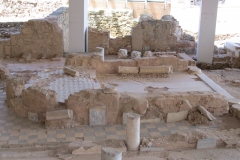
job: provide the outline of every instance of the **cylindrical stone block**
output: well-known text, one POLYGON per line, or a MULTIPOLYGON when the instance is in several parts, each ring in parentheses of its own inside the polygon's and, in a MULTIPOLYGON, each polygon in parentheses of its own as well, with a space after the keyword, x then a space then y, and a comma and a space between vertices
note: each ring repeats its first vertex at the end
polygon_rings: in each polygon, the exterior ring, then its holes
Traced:
POLYGON ((172 70, 173 72, 172 66, 143 66, 141 67, 140 68, 140 74, 145 74, 154 73, 152 74, 157 73, 168 73, 166 74, 172 73, 172 70))
POLYGON ((119 66, 118 68, 118 72, 124 74, 138 74, 139 72, 139 67, 131 67, 119 66))
POLYGON ((127 147, 129 151, 135 151, 139 149, 140 141, 140 115, 139 115, 135 113, 128 113, 127 116, 126 134, 126 141, 127 147))
POLYGON ((101 156, 101 160, 122 160, 122 151, 117 150, 112 148, 108 148, 104 147, 103 149, 102 147, 101 156))

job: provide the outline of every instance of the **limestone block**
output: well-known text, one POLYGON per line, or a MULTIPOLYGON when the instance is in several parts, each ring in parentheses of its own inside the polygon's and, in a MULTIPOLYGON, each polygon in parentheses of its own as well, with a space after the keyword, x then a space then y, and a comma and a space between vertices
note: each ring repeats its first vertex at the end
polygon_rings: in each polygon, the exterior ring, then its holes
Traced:
POLYGON ((66 110, 62 110, 50 111, 46 112, 46 120, 48 121, 53 120, 68 119, 72 119, 73 117, 73 111, 68 109, 66 110))
POLYGON ((118 73, 127 74, 138 74, 139 72, 139 67, 131 67, 119 66, 118 69, 118 73))
POLYGON ((199 139, 197 143, 197 149, 201 149, 214 148, 216 147, 216 143, 217 143, 215 138, 208 138, 204 139, 199 139))
POLYGON ((165 121, 170 122, 175 122, 179 121, 184 120, 187 118, 188 114, 188 110, 186 111, 182 111, 175 113, 168 113, 167 116, 167 120, 165 121))
POLYGON ((69 67, 65 66, 64 69, 64 73, 68 74, 72 76, 79 76, 79 72, 76 70, 72 69, 69 67))
POLYGON ((53 110, 55 106, 59 105, 58 104, 57 95, 55 91, 42 88, 43 87, 33 86, 32 86, 28 88, 24 90, 23 89, 22 96, 24 107, 25 105, 29 112, 36 113, 44 113, 48 111, 49 110, 53 110))
POLYGON ((45 128, 48 129, 66 129, 74 127, 75 123, 74 124, 74 119, 69 118, 65 118, 63 119, 47 120, 45 122, 45 128))
POLYGON ((150 51, 145 51, 143 55, 143 57, 152 57, 153 55, 154 54, 150 51))
POLYGON ((131 59, 136 59, 141 58, 141 52, 137 51, 132 51, 131 54, 131 59))
POLYGON ((32 121, 38 122, 38 114, 36 113, 28 112, 28 119, 32 121))
POLYGON ((132 30, 132 35, 131 33, 132 37, 132 49, 135 50, 142 50, 143 42, 142 38, 143 36, 143 30, 141 28, 133 27, 132 30))
POLYGON ((129 52, 125 49, 120 49, 118 52, 118 58, 121 59, 125 59, 129 56, 128 55, 127 53, 129 52))
POLYGON ((105 125, 106 123, 106 107, 105 107, 99 106, 101 107, 93 107, 89 109, 89 125, 93 126, 96 125, 105 125))
POLYGON ((210 120, 211 120, 211 121, 216 119, 211 113, 206 110, 203 106, 199 106, 198 109, 200 112, 210 120))
POLYGON ((101 156, 101 160, 122 160, 122 151, 116 150, 118 149, 110 148, 103 147, 102 149, 101 156))
POLYGON ((140 74, 143 74, 156 73, 169 74, 173 72, 173 70, 172 66, 140 66, 140 74))

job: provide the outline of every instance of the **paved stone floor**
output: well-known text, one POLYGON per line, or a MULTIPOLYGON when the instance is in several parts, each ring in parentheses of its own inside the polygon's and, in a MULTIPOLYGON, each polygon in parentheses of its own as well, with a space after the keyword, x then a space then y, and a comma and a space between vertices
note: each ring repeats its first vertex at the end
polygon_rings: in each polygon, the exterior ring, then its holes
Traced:
MULTIPOLYGON (((118 139, 125 139, 125 125, 117 125, 95 126, 78 126, 74 128, 68 129, 46 130, 43 125, 39 125, 38 123, 30 121, 25 118, 19 117, 13 114, 4 103, 6 96, 5 92, 0 92, 0 145, 7 144, 36 144, 40 143, 53 142, 69 142, 74 141, 78 139, 89 140, 95 140, 118 139)), ((218 126, 212 126, 208 127, 204 126, 194 126, 190 125, 187 121, 183 121, 175 123, 166 123, 162 122, 158 123, 149 123, 141 124, 141 137, 156 137, 160 135, 167 135, 175 133, 178 131, 189 131, 189 130, 201 128, 201 129, 218 128, 218 126)))

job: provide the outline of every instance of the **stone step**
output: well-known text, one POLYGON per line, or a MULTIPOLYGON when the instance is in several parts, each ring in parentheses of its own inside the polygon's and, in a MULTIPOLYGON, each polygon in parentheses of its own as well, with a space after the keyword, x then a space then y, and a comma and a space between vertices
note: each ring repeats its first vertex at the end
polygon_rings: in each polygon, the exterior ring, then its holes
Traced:
POLYGON ((46 120, 48 121, 52 120, 67 119, 72 119, 73 117, 73 111, 69 109, 65 109, 67 110, 62 110, 50 111, 46 112, 46 120))

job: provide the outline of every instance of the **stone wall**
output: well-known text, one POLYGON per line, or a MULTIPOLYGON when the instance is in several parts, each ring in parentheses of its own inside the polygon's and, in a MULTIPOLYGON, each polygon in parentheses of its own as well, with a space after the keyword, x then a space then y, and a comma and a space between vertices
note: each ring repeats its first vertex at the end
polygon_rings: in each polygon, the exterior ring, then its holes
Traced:
POLYGON ((109 30, 110 32, 110 36, 113 37, 122 37, 126 35, 130 35, 131 33, 131 29, 135 22, 133 20, 133 10, 121 9, 123 10, 116 9, 108 10, 110 9, 103 10, 99 9, 95 9, 93 10, 89 10, 88 17, 88 23, 89 27, 94 28, 96 28, 102 30, 109 30))
POLYGON ((11 58, 14 57, 20 57, 24 54, 32 55, 31 56, 31 58, 52 58, 63 54, 63 35, 62 31, 54 20, 49 19, 45 18, 47 19, 30 20, 27 22, 23 24, 20 34, 11 34, 10 38, 9 39, 5 39, 0 41, 0 53, 1 57, 11 58))
POLYGON ((139 22, 137 26, 132 28, 132 48, 133 50, 144 51, 164 51, 169 49, 174 50, 176 50, 176 45, 178 40, 180 40, 181 36, 181 29, 177 20, 175 20, 172 16, 168 15, 165 15, 167 16, 163 16, 160 20, 150 20, 139 22))

